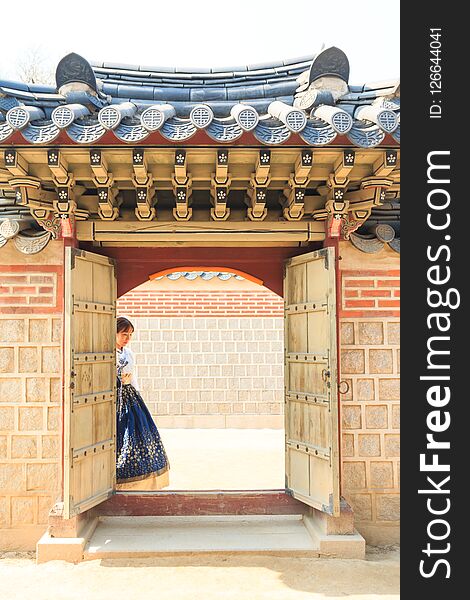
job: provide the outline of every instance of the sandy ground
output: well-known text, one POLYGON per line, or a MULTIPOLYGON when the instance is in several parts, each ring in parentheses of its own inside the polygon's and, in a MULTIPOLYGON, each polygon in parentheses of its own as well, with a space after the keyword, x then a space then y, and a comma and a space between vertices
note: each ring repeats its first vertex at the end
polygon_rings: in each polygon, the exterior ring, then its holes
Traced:
POLYGON ((272 429, 159 429, 170 463, 170 484, 165 490, 211 490, 215 489, 230 490, 275 489, 284 488, 284 431, 272 429))
POLYGON ((397 549, 384 549, 370 549, 365 561, 355 560, 288 558, 265 556, 218 556, 206 557, 194 556, 140 559, 111 559, 91 561, 76 565, 55 561, 40 565, 35 564, 33 555, 4 554, 0 561, 0 598, 7 600, 124 600, 334 600, 346 597, 350 600, 399 600, 399 557, 397 549))

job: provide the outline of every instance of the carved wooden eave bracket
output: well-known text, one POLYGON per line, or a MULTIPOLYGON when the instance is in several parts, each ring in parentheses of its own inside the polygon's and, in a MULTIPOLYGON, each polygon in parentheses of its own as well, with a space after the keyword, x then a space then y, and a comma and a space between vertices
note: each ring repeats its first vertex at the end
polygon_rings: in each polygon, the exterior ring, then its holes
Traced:
POLYGON ((310 150, 302 150, 297 159, 294 173, 291 173, 289 180, 289 187, 283 190, 286 201, 283 206, 283 217, 289 221, 298 220, 302 219, 305 213, 304 205, 305 199, 305 191, 310 181, 309 175, 313 165, 313 152, 310 150))
POLYGON ((114 186, 114 176, 109 170, 105 159, 102 154, 101 150, 97 149, 90 150, 90 166, 94 176, 93 182, 96 187, 98 199, 98 213, 101 219, 106 220, 116 220, 119 216, 119 203, 116 198, 119 190, 114 186))
POLYGON ((216 172, 212 174, 211 183, 211 191, 210 189, 212 207, 210 212, 212 220, 219 221, 227 220, 230 215, 230 209, 227 205, 229 191, 231 183, 231 177, 228 171, 229 154, 228 149, 219 149, 217 153, 216 172))
POLYGON ((334 165, 334 170, 329 176, 325 186, 320 186, 318 189, 321 195, 326 195, 325 207, 314 212, 314 218, 318 220, 327 220, 326 229, 328 237, 339 237, 341 233, 341 227, 343 220, 347 217, 350 204, 349 198, 346 197, 346 192, 350 182, 349 176, 355 165, 355 152, 351 150, 346 150, 341 153, 334 165))
POLYGON ((256 221, 261 221, 265 219, 267 215, 266 200, 267 202, 267 189, 271 180, 270 172, 271 164, 271 150, 261 150, 258 155, 254 173, 251 173, 250 184, 247 190, 248 197, 245 203, 248 205, 247 216, 249 220, 256 221))
POLYGON ((78 200, 85 190, 84 186, 76 186, 73 174, 67 172, 67 176, 62 176, 58 179, 54 176, 53 182, 56 188, 57 195, 53 203, 55 214, 61 219, 61 227, 62 237, 69 238, 75 237, 75 220, 86 220, 90 213, 86 210, 78 208, 78 200))
POLYGON ((133 149, 132 161, 133 173, 132 179, 135 190, 136 204, 135 213, 138 220, 143 221, 152 221, 156 216, 156 211, 155 206, 157 200, 155 196, 155 191, 153 177, 149 172, 144 149, 138 148, 133 149))
POLYGON ((60 237, 60 218, 55 214, 54 203, 56 196, 55 192, 42 189, 40 180, 36 178, 27 176, 15 177, 8 181, 9 186, 16 190, 16 199, 19 205, 28 207, 31 214, 39 225, 47 232, 51 233, 54 239, 60 237))
POLYGON ((192 192, 192 178, 187 169, 187 158, 185 150, 179 149, 175 151, 174 164, 174 172, 172 176, 172 184, 175 200, 175 206, 173 210, 173 215, 176 221, 189 221, 192 217, 192 208, 190 208, 190 199, 192 192))

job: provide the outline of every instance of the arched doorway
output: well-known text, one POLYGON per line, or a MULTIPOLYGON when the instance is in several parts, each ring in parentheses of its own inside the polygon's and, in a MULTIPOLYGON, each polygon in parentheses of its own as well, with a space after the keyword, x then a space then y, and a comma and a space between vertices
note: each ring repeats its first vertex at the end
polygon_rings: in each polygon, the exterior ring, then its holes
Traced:
POLYGON ((131 345, 136 357, 137 375, 142 395, 159 429, 170 459, 171 469, 169 490, 252 490, 283 489, 285 479, 284 464, 283 299, 263 285, 262 280, 248 273, 218 265, 214 267, 196 266, 170 268, 150 274, 149 279, 120 297, 117 306, 118 313, 127 316, 136 327, 131 345))

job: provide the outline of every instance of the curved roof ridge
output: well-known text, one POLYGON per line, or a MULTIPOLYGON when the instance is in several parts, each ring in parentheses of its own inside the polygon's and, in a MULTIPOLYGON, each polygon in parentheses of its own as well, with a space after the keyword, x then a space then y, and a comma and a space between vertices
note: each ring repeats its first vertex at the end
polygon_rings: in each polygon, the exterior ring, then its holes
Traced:
POLYGON ((236 73, 244 74, 267 70, 305 68, 305 63, 310 63, 315 58, 315 54, 289 59, 235 66, 209 67, 150 66, 146 65, 138 65, 101 61, 90 61, 90 64, 96 73, 102 72, 127 71, 127 72, 144 73, 160 76, 166 76, 169 74, 173 74, 181 76, 192 76, 194 79, 199 77, 203 78, 209 74, 226 75, 232 75, 236 73))

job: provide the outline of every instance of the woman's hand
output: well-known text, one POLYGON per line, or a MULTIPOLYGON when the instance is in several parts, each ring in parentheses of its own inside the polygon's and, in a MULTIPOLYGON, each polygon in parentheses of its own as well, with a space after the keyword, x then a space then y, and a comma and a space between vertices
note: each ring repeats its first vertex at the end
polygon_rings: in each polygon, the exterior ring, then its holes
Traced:
POLYGON ((121 381, 123 385, 127 385, 131 383, 132 374, 130 373, 122 373, 121 377, 121 381))

